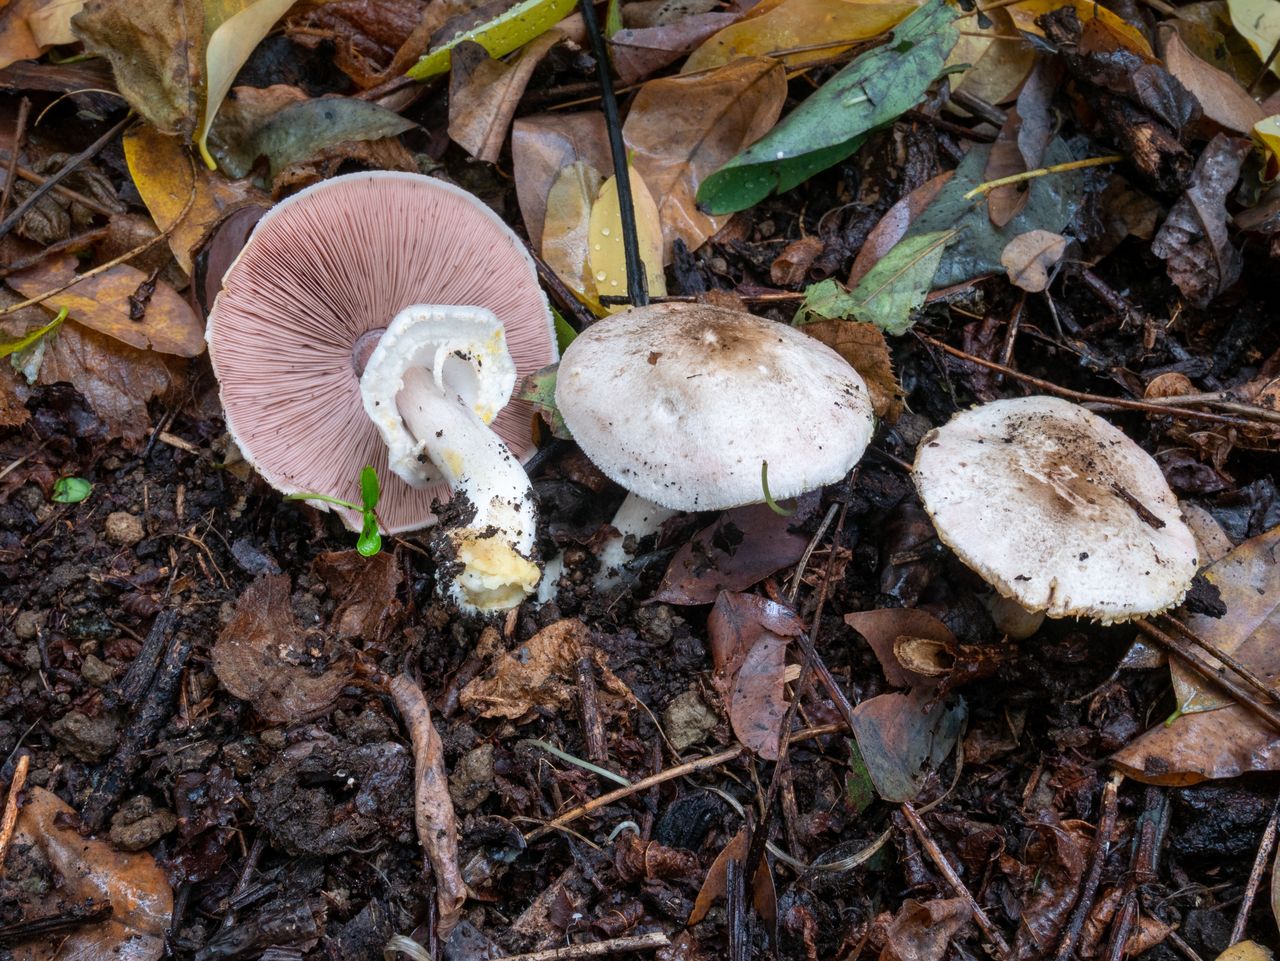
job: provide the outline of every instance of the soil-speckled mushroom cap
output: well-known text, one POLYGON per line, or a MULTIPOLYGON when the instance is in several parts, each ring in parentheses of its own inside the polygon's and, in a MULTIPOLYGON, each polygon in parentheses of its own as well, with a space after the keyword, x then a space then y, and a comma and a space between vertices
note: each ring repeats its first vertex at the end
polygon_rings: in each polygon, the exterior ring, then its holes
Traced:
POLYGON ((616 483, 655 503, 676 510, 715 510, 762 501, 761 466, 767 460, 770 492, 775 498, 790 497, 838 481, 859 461, 870 439, 874 420, 865 382, 845 360, 821 342, 789 326, 736 311, 699 304, 660 304, 632 310, 601 320, 579 335, 566 350, 557 375, 556 403, 571 433, 589 458, 616 483))
POLYGON ((1080 406, 1049 396, 995 401, 960 413, 920 441, 913 472, 915 483, 940 539, 1002 594, 1032 611, 1042 611, 1052 617, 1080 616, 1111 623, 1165 610, 1181 602, 1197 571, 1197 545, 1156 462, 1120 430, 1080 406))
MULTIPOLYGON (((247 459, 275 488, 287 493, 320 493, 359 503, 359 472, 366 463, 376 467, 383 490, 377 513, 389 533, 414 529, 433 523, 432 501, 450 497, 444 481, 417 490, 387 469, 387 448, 363 409, 360 372, 382 331, 402 309, 415 304, 479 306, 492 311, 504 325, 506 342, 521 378, 555 361, 557 351, 547 302, 537 282, 536 269, 521 240, 480 200, 458 188, 424 175, 366 171, 325 180, 281 202, 263 217, 227 275, 209 318, 207 338, 229 430, 247 459)), ((530 404, 512 399, 490 425, 521 460, 532 451, 530 404)), ((360 514, 340 509, 345 523, 358 530, 360 514)))

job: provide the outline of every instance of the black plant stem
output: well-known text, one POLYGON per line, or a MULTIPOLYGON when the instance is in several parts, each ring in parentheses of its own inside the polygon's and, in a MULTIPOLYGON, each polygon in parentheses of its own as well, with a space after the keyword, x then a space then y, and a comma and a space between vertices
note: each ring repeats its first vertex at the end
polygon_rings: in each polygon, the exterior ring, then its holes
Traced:
POLYGON ((620 216, 627 278, 628 296, 633 306, 645 306, 649 302, 646 278, 639 253, 638 238, 626 153, 616 99, 610 73, 610 62, 592 0, 582 0, 580 6, 596 65, 619 197, 620 216))

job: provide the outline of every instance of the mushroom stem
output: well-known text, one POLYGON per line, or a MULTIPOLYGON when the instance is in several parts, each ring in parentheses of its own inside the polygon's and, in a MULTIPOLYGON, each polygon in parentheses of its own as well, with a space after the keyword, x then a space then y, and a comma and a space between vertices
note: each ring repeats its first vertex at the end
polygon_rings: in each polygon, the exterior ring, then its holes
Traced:
POLYGON ((615 586, 620 582, 626 563, 632 558, 626 544, 628 537, 634 537, 633 546, 646 536, 656 533, 664 522, 681 512, 660 506, 634 493, 629 493, 612 519, 612 525, 618 533, 602 545, 599 555, 600 566, 596 579, 597 587, 603 589, 615 586))
POLYGON ((448 532, 455 550, 456 571, 448 592, 460 606, 485 611, 503 610, 518 605, 536 586, 541 571, 531 559, 537 534, 533 495, 528 476, 502 441, 464 401, 434 379, 430 370, 414 366, 403 373, 403 386, 395 400, 405 425, 418 443, 420 454, 430 459, 448 482, 455 498, 462 498, 475 512, 467 526, 448 532))

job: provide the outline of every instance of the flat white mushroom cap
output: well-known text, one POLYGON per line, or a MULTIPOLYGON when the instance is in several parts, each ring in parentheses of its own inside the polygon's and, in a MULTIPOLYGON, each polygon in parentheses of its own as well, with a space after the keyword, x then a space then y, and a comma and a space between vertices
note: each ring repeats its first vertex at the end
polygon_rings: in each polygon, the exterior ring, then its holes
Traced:
POLYGON ((605 474, 628 490, 655 503, 676 510, 715 510, 762 501, 761 466, 767 460, 770 492, 775 498, 791 497, 839 480, 859 461, 872 435, 873 417, 869 395, 861 376, 835 351, 796 329, 736 311, 699 304, 660 304, 628 311, 599 321, 577 337, 566 350, 557 375, 556 404, 576 442, 605 474))
POLYGON ((1051 617, 1081 616, 1111 623, 1161 611, 1180 603, 1198 569, 1197 545, 1156 462, 1117 428, 1076 404, 1048 396, 995 401, 961 413, 920 441, 913 472, 915 483, 940 539, 1002 594, 1032 611, 1043 611, 1051 617))

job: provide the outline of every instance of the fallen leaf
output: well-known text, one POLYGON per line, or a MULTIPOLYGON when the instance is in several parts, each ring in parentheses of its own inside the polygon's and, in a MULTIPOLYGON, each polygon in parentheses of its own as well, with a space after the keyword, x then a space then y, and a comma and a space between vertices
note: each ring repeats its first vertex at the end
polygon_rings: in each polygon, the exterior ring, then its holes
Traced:
POLYGON ((1055 945, 1077 897, 1091 846, 1089 839, 1080 836, 1080 831, 1089 827, 1080 822, 1052 823, 1043 821, 1030 825, 1031 834, 1018 859, 1008 852, 1000 856, 999 863, 1020 903, 1018 913, 1020 922, 1011 953, 1014 961, 1027 961, 1041 957, 1055 945))
POLYGON ((363 89, 369 89, 401 74, 426 51, 431 35, 458 11, 456 3, 420 4, 414 0, 331 0, 321 5, 298 4, 290 13, 284 24, 286 36, 302 46, 315 49, 326 43, 333 45, 333 63, 363 89))
POLYGON ((722 591, 742 591, 772 574, 797 562, 807 546, 808 538, 791 531, 816 509, 816 497, 806 497, 806 509, 793 516, 780 515, 765 504, 748 505, 726 511, 713 523, 699 532, 674 554, 652 601, 680 605, 700 605, 715 602, 722 591))
POLYGON ((211 651, 212 669, 225 688, 238 698, 248 701, 260 716, 271 723, 294 723, 325 713, 350 679, 350 656, 332 648, 318 632, 307 633, 298 623, 291 605, 289 576, 268 574, 257 579, 239 596, 232 619, 225 625, 211 651))
POLYGON ((1171 786, 1186 786, 1209 780, 1233 778, 1249 772, 1280 770, 1280 737, 1269 723, 1258 719, 1248 708, 1233 705, 1217 710, 1179 716, 1170 722, 1158 724, 1138 737, 1111 757, 1108 762, 1128 777, 1143 783, 1171 786))
POLYGON ((110 905, 113 914, 107 920, 80 926, 60 934, 7 945, 15 961, 84 961, 108 957, 116 961, 156 961, 166 953, 166 935, 172 919, 173 894, 165 875, 149 852, 121 853, 105 841, 82 837, 75 828, 75 812, 51 792, 37 786, 27 786, 27 799, 20 809, 4 866, 7 888, 18 895, 21 914, 29 918, 59 914, 76 907, 110 905), (42 874, 26 878, 24 851, 38 851, 59 883, 51 886, 42 874))
MULTIPOLYGON (((708 870, 686 923, 690 927, 702 921, 715 903, 725 896, 727 885, 727 870, 729 861, 744 862, 747 854, 749 837, 747 829, 742 827, 723 847, 708 870)), ((761 863, 753 880, 753 905, 761 918, 771 927, 776 917, 776 896, 772 878, 765 863, 761 863)))
POLYGON ((712 681, 727 707, 732 728, 739 741, 764 760, 778 759, 782 734, 781 723, 787 709, 784 676, 787 644, 803 632, 803 624, 790 609, 762 597, 725 591, 719 595, 707 620, 707 630, 715 671, 712 681))
POLYGON ((937 700, 927 687, 919 685, 907 694, 895 692, 878 695, 862 702, 854 708, 852 717, 855 737, 876 792, 884 799, 894 803, 912 800, 918 794, 930 772, 936 771, 953 749, 964 729, 967 716, 965 702, 959 697, 937 700))
POLYGON ((961 71, 952 82, 954 89, 974 96, 993 104, 1003 104, 1012 99, 1036 62, 1036 53, 1031 43, 1020 37, 1008 12, 1003 9, 996 9, 984 14, 990 25, 984 26, 980 20, 969 23, 944 65, 961 71))
POLYGON ((460 693, 459 702, 463 708, 488 718, 501 717, 518 721, 537 707, 558 713, 575 702, 577 681, 576 664, 584 653, 593 658, 602 676, 600 691, 602 708, 611 713, 631 697, 627 688, 607 667, 603 654, 591 644, 589 631, 582 622, 565 618, 545 628, 514 650, 500 657, 486 675, 469 682, 460 693))
POLYGON ((698 209, 695 197, 703 180, 774 126, 786 100, 787 88, 784 69, 777 61, 758 58, 737 60, 707 73, 660 78, 644 84, 635 97, 622 130, 633 164, 654 196, 663 232, 664 262, 670 261, 675 240, 682 239, 689 250, 695 250, 728 222, 728 216, 711 216, 698 209))
POLYGON ((955 171, 945 171, 922 184, 892 206, 875 225, 860 248, 852 266, 847 284, 851 288, 855 288, 876 263, 888 253, 905 235, 911 224, 932 202, 942 188, 951 178, 955 171))
POLYGON ((729 214, 752 206, 772 193, 786 191, 858 150, 870 130, 891 121, 916 104, 936 78, 958 35, 954 22, 958 12, 941 0, 929 0, 896 27, 891 41, 855 58, 760 140, 700 183, 697 201, 712 214, 729 214))
POLYGON ((484 47, 492 57, 499 58, 518 49, 549 30, 573 11, 577 0, 522 0, 495 17, 471 29, 459 33, 429 52, 407 71, 407 76, 420 81, 445 73, 450 69, 452 52, 461 41, 473 41, 484 47))
MULTIPOLYGON (((1186 625, 1216 650, 1220 650, 1244 664, 1266 683, 1274 686, 1280 677, 1280 526, 1243 542, 1204 571, 1204 575, 1218 590, 1228 612, 1220 619, 1191 613, 1184 615, 1186 625)), ((1216 710, 1234 703, 1233 699, 1207 684, 1176 657, 1170 663, 1178 709, 1184 713, 1216 710)), ((1213 661, 1212 655, 1203 651, 1203 656, 1213 661)))
POLYGON ((39 384, 68 382, 78 390, 101 421, 110 437, 117 438, 129 449, 138 450, 155 429, 147 404, 153 398, 174 396, 184 382, 185 362, 171 356, 131 348, 114 339, 77 325, 64 323, 47 345, 39 366, 39 384))
POLYGON ((612 61, 620 83, 630 85, 648 77, 677 60, 716 33, 738 20, 740 15, 732 12, 708 12, 684 17, 673 22, 649 27, 625 28, 617 32, 610 38, 609 45, 612 61))
POLYGON ((1029 292, 1041 292, 1048 287, 1052 270, 1059 262, 1066 251, 1067 239, 1060 234, 1045 230, 1032 230, 1015 237, 1006 245, 1001 255, 1001 261, 1013 285, 1029 292))
MULTIPOLYGON (((123 263, 103 273, 72 284, 68 289, 44 300, 45 307, 54 310, 67 309, 71 321, 115 338, 131 347, 184 357, 195 357, 204 351, 204 326, 185 299, 163 281, 155 280, 155 288, 141 320, 131 320, 129 299, 148 278, 143 272, 123 263)), ((73 281, 77 259, 67 253, 48 258, 36 265, 6 278, 6 282, 28 298, 73 281)))
POLYGON ((1160 35, 1163 45, 1164 62, 1170 73, 1197 98, 1206 117, 1228 130, 1248 136, 1256 123, 1265 119, 1265 113, 1259 105, 1231 75, 1209 64, 1191 52, 1174 29, 1162 24, 1160 35))
POLYGON ((694 51, 680 71, 684 74, 722 66, 742 57, 769 57, 793 67, 834 57, 858 43, 878 36, 896 26, 915 9, 915 4, 887 2, 883 0, 782 0, 763 12, 752 11, 752 15, 721 30, 694 51), (795 49, 815 46, 815 38, 821 42, 820 49, 795 49))
POLYGON ((590 278, 588 260, 591 210, 604 180, 598 170, 579 161, 571 163, 562 169, 553 183, 547 196, 542 233, 542 255, 547 264, 574 293, 585 302, 594 302, 595 284, 590 278))
POLYGON ((1065 5, 1073 7, 1081 21, 1096 19, 1122 40, 1127 48, 1149 58, 1154 58, 1154 53, 1149 43, 1140 31, 1109 9, 1091 0, 1069 0, 1064 4, 1063 0, 1024 0, 1007 8, 1018 30, 1042 37, 1046 34, 1036 19, 1065 5))
POLYGON ((1166 261, 1169 277, 1195 306, 1204 307, 1239 278, 1243 263, 1240 253, 1231 245, 1227 225, 1226 198, 1239 178, 1243 162, 1249 151, 1249 142, 1219 134, 1205 148, 1196 164, 1190 186, 1174 206, 1152 242, 1152 254, 1166 261))
POLYGON ((204 0, 204 35, 206 39, 203 55, 204 116, 196 137, 196 144, 208 167, 214 170, 215 162, 208 150, 207 140, 213 121, 237 74, 254 50, 275 24, 297 0, 204 0))
POLYGON ((38 45, 43 48, 58 45, 67 45, 76 43, 77 39, 71 27, 71 18, 84 7, 85 0, 44 0, 28 15, 27 22, 33 38, 38 45))
POLYGON ((629 28, 648 28, 673 24, 683 19, 707 13, 721 6, 720 0, 637 0, 624 5, 622 10, 624 25, 629 28))
POLYGON ((580 113, 551 113, 519 118, 513 124, 511 142, 514 179, 522 218, 531 243, 537 249, 541 249, 547 200, 551 186, 565 166, 578 161, 601 171, 611 168, 612 161, 603 114, 597 110, 580 113))
POLYGON ((436 925, 440 937, 446 941, 460 919, 468 891, 459 867, 457 821, 450 792, 442 739, 432 723, 428 705, 418 685, 404 675, 398 675, 389 682, 389 690, 411 736, 415 761, 415 825, 429 862, 436 891, 437 918, 436 925))
POLYGON ((84 0, 11 0, 0 7, 0 71, 21 60, 34 60, 43 55, 50 46, 74 43, 77 38, 70 32, 70 18, 84 6, 84 0))
POLYGON ((874 325, 850 321, 824 320, 802 325, 801 329, 834 349, 859 373, 868 387, 875 416, 889 425, 895 424, 905 408, 904 393, 897 380, 884 332, 874 325))
MULTIPOLYGON (((629 287, 622 238, 621 215, 616 177, 610 177, 603 182, 591 209, 588 232, 588 279, 595 289, 588 292, 588 299, 598 305, 598 297, 605 295, 625 295, 629 287)), ((632 166, 629 174, 640 259, 645 271, 649 296, 662 296, 666 294, 663 253, 663 239, 661 221, 657 206, 641 174, 632 166)), ((624 304, 609 308, 610 313, 628 309, 624 304)))
POLYGON ((199 244, 211 226, 232 209, 246 203, 267 200, 262 194, 246 182, 229 180, 202 170, 190 163, 185 143, 181 137, 162 133, 150 125, 140 124, 127 131, 123 138, 123 147, 131 178, 158 228, 165 230, 171 227, 191 200, 190 210, 168 235, 168 243, 180 267, 189 275, 193 274, 192 250, 199 244))
POLYGON ((859 633, 873 650, 889 684, 894 687, 937 686, 932 679, 910 671, 899 660, 894 651, 902 638, 923 638, 953 645, 957 642, 954 634, 940 621, 929 612, 908 608, 886 608, 875 610, 849 613, 844 616, 845 623, 859 633))
POLYGON ((399 562, 393 553, 383 552, 366 558, 355 550, 320 553, 313 565, 313 571, 327 586, 329 599, 336 603, 328 624, 338 640, 362 640, 372 644, 388 644, 404 616, 404 607, 396 597, 403 578, 399 562))
POLYGON ((879 956, 880 961, 940 961, 946 954, 952 939, 971 919, 972 913, 968 901, 962 898, 939 899, 923 902, 908 897, 885 928, 885 945, 879 956))
MULTIPOLYGON (((991 147, 983 174, 984 180, 988 182, 1023 173, 1029 169, 1021 151, 1019 143, 1022 120, 1016 104, 1007 111, 1007 117, 991 147)), ((998 228, 1005 226, 1027 203, 1029 196, 1026 182, 1007 184, 989 191, 986 200, 989 219, 998 228)))
POLYGON ((508 62, 492 59, 482 46, 471 41, 461 42, 454 50, 449 92, 449 136, 475 158, 491 163, 496 163, 506 140, 512 118, 535 67, 563 35, 552 29, 525 46, 508 62))
POLYGON ((1267 159, 1264 178, 1268 183, 1280 175, 1280 113, 1263 119, 1255 123, 1250 133, 1254 140, 1263 150, 1267 159))
MULTIPOLYGON (((1231 21, 1236 30, 1248 43, 1260 60, 1266 60, 1280 40, 1280 6, 1272 0, 1227 0, 1231 21)), ((1270 71, 1280 77, 1280 58, 1275 58, 1270 65, 1270 71)))
POLYGON ((798 286, 806 279, 815 259, 822 254, 826 246, 822 238, 815 235, 807 235, 789 243, 773 261, 770 267, 770 280, 777 286, 798 286))
POLYGON ((72 30, 88 52, 105 58, 111 65, 118 90, 141 116, 162 132, 192 136, 200 94, 200 53, 203 43, 203 8, 199 0, 155 0, 141 4, 132 0, 87 0, 82 11, 72 18, 72 30))

